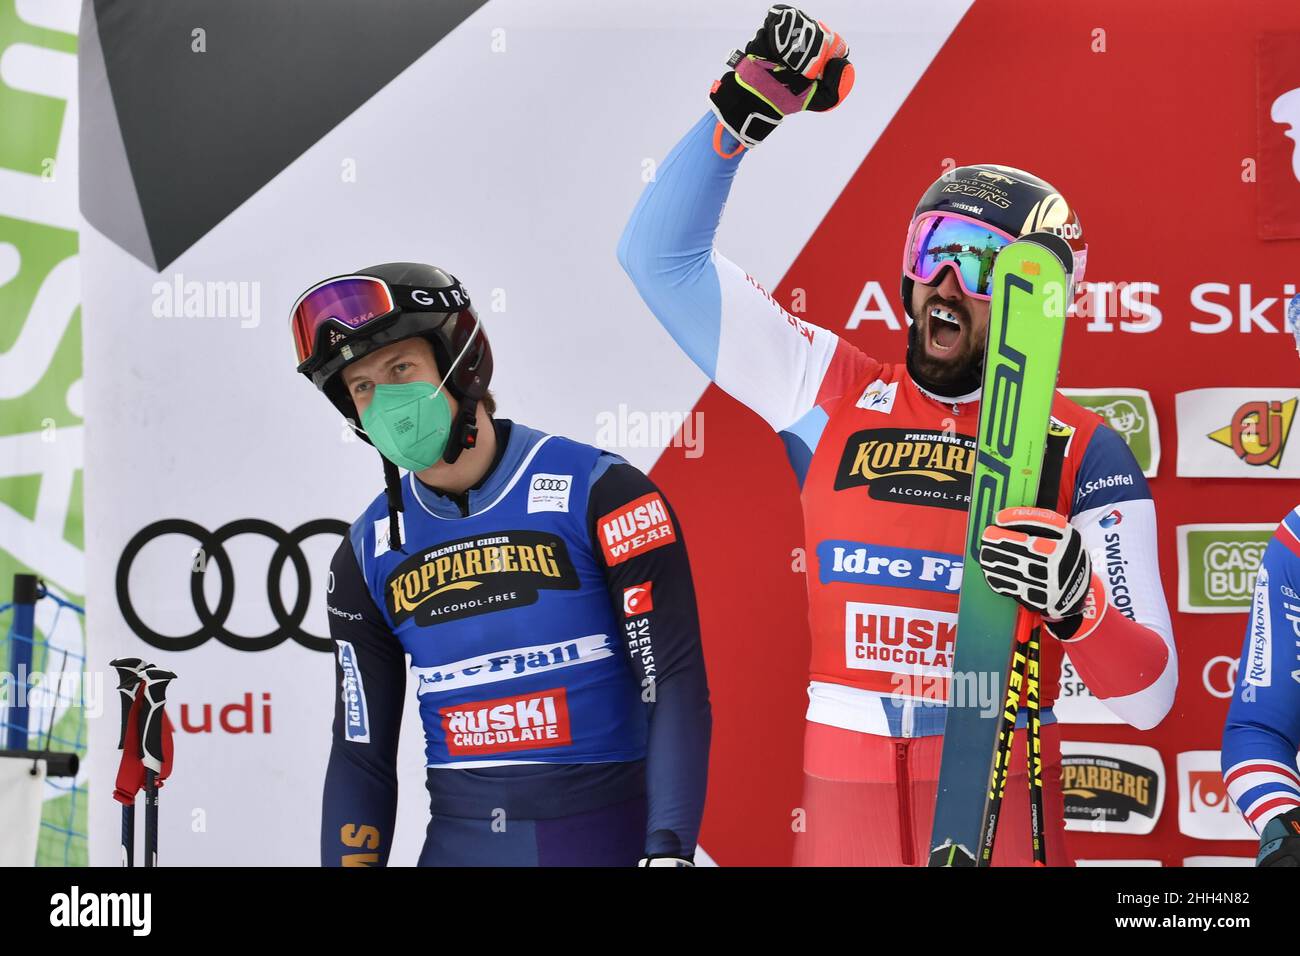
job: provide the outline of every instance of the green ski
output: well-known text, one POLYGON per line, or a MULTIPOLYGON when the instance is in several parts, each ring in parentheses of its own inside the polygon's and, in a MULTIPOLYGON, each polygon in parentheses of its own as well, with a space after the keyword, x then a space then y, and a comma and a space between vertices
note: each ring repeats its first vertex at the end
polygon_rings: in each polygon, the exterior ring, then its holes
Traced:
POLYGON ((963 580, 959 602, 956 643, 929 860, 931 867, 988 865, 993 840, 986 836, 996 786, 994 760, 1019 604, 990 590, 976 559, 982 532, 1002 508, 1035 505, 1070 296, 1072 254, 1067 243, 1051 233, 1035 233, 1003 248, 994 263, 993 287, 977 441, 977 459, 972 477, 963 580))

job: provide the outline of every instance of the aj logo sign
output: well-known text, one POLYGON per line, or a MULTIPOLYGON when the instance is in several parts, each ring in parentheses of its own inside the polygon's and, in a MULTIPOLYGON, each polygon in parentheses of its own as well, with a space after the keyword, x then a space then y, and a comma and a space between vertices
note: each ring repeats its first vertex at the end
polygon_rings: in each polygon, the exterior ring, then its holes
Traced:
POLYGON ((1208 438, 1232 449, 1233 453, 1248 465, 1278 468, 1288 439, 1298 399, 1293 398, 1288 401, 1252 401, 1243 404, 1233 413, 1230 424, 1208 434, 1208 438))
POLYGON ((1292 449, 1289 441, 1300 397, 1294 389, 1268 388, 1210 388, 1181 392, 1176 397, 1178 436, 1178 477, 1300 478, 1300 457, 1292 449))

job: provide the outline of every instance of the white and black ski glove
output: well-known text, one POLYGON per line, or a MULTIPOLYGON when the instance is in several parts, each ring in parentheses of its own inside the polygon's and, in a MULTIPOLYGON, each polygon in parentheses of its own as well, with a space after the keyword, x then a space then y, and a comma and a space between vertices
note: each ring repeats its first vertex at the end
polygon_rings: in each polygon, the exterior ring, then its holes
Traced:
MULTIPOLYGON (((786 115, 804 110, 825 111, 835 108, 851 92, 855 74, 848 60, 848 47, 843 38, 821 22, 791 6, 780 4, 771 7, 762 26, 744 50, 735 50, 726 61, 731 70, 713 85, 710 95, 711 106, 720 123, 744 147, 753 148, 775 129, 786 115)), ((715 149, 727 158, 735 154, 725 154, 715 133, 715 149)))
POLYGON ((1001 510, 982 534, 978 559, 990 588, 996 592, 1013 598, 1026 608, 1041 615, 1053 636, 1065 641, 1078 640, 1091 630, 1098 617, 1097 596, 1090 559, 1079 532, 1064 516, 1048 509, 1021 507, 1001 510))

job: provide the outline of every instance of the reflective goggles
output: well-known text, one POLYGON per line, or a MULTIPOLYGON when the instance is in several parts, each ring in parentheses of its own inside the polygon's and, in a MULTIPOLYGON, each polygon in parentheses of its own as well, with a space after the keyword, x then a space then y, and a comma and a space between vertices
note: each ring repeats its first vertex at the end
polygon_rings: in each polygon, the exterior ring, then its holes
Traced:
POLYGON ((978 300, 991 300, 994 262, 998 252, 1016 240, 1011 235, 968 217, 952 213, 930 212, 918 217, 911 225, 905 249, 904 272, 907 277, 924 284, 933 284, 942 269, 949 263, 958 276, 960 285, 967 296, 978 300))
POLYGON ((392 313, 396 307, 393 293, 383 280, 364 276, 343 276, 325 280, 303 293, 294 305, 291 315, 291 325, 300 369, 315 357, 319 332, 327 323, 334 322, 352 330, 361 328, 374 320, 392 313))

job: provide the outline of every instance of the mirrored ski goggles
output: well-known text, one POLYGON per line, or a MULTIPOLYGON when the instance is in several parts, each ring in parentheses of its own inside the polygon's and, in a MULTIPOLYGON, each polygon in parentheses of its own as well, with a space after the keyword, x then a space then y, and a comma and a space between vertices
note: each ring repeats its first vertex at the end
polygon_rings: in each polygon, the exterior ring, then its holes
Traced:
POLYGON ((312 359, 316 348, 318 331, 328 322, 335 322, 355 330, 378 318, 393 312, 396 306, 392 292, 384 280, 363 276, 343 276, 325 280, 305 292, 294 305, 291 315, 291 326, 300 367, 312 359))
POLYGON ((1011 235, 968 217, 950 213, 932 212, 918 217, 911 225, 905 251, 904 272, 911 279, 927 284, 933 283, 946 264, 951 264, 966 295, 979 300, 991 300, 993 281, 993 264, 999 251, 1016 240, 1011 235))

